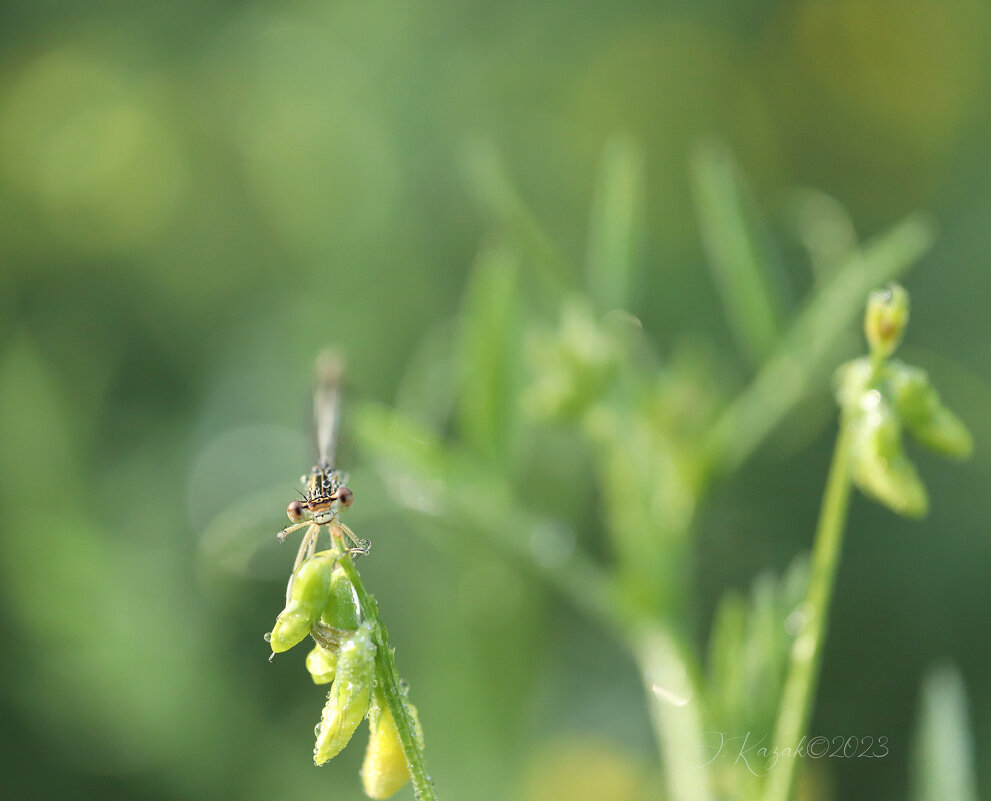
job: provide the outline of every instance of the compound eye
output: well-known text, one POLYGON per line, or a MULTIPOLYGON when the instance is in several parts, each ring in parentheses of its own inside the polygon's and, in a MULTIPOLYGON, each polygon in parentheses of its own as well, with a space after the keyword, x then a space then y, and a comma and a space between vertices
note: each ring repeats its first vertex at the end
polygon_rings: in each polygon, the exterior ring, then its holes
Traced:
POLYGON ((344 485, 337 490, 336 495, 337 500, 341 507, 348 508, 352 505, 353 499, 353 492, 344 485))
POLYGON ((294 523, 300 522, 303 518, 303 512, 304 508, 302 503, 298 500, 294 500, 287 506, 287 515, 289 520, 294 523))

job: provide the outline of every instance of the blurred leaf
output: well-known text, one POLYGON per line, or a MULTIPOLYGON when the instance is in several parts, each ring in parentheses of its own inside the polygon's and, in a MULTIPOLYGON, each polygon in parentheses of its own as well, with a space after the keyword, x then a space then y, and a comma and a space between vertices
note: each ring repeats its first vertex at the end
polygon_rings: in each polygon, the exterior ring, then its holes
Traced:
MULTIPOLYGON (((771 738, 792 642, 804 620, 801 603, 808 580, 808 564, 803 556, 795 560, 780 579, 769 573, 761 574, 754 583, 748 599, 734 593, 725 594, 717 609, 708 647, 708 670, 705 687, 707 729, 716 738, 709 747, 717 748, 729 743, 732 751, 737 752, 746 745, 767 744, 771 738)), ((712 764, 716 785, 726 789, 727 797, 746 799, 758 797, 761 785, 756 774, 762 773, 761 757, 756 755, 751 762, 721 759, 712 764)))
POLYGON ((968 721, 966 692, 958 670, 950 666, 945 666, 930 672, 923 682, 920 716, 915 745, 915 757, 913 761, 913 801, 977 801, 978 797, 973 760, 973 743, 968 721))
POLYGON ((526 206, 509 179, 504 165, 495 148, 487 142, 477 141, 468 148, 462 161, 468 187, 482 211, 488 215, 501 232, 511 237, 520 247, 551 288, 560 290, 574 283, 565 259, 559 248, 545 232, 530 209, 526 206))
POLYGON ((417 344, 407 363, 396 393, 395 407, 400 413, 435 432, 443 429, 453 412, 458 388, 457 359, 458 338, 454 321, 446 319, 436 324, 417 344))
POLYGON ((813 275, 817 283, 824 281, 857 245, 856 233, 848 212, 839 201, 825 193, 810 188, 801 188, 794 191, 788 205, 789 216, 796 236, 809 253, 813 275))
POLYGON ((461 317, 461 344, 458 364, 460 376, 459 418, 461 435, 465 442, 484 459, 494 464, 503 464, 511 447, 517 395, 514 385, 514 375, 520 368, 521 356, 516 287, 518 265, 513 255, 503 248, 492 247, 484 250, 479 256, 470 277, 461 317))
POLYGON ((854 252, 829 281, 810 300, 780 341, 775 352, 748 386, 719 417, 711 433, 709 447, 714 464, 730 472, 744 461, 793 406, 803 398, 812 379, 821 375, 836 343, 861 312, 864 300, 869 291, 900 275, 929 248, 933 235, 932 225, 926 216, 916 214, 869 243, 863 250, 854 252))
POLYGON ((777 256, 770 247, 770 239, 759 218, 757 210, 727 149, 713 141, 697 148, 692 165, 695 198, 703 241, 709 256, 708 260, 737 342, 752 364, 759 364, 769 355, 779 336, 783 314, 778 284, 781 274, 777 256))
POLYGON ((735 736, 751 731, 757 737, 770 733, 773 726, 791 644, 802 622, 801 604, 808 580, 808 564, 804 557, 795 560, 780 579, 767 572, 756 578, 748 599, 733 593, 725 595, 717 610, 709 643, 708 660, 707 700, 711 726, 735 736))
POLYGON ((354 414, 354 431, 366 450, 377 460, 397 504, 427 519, 435 537, 441 521, 460 534, 479 537, 508 554, 514 563, 538 575, 580 609, 614 630, 628 627, 638 622, 620 612, 613 583, 594 563, 575 548, 573 534, 527 510, 502 477, 465 453, 448 447, 427 430, 398 415, 375 406, 363 406, 354 414), (511 519, 507 519, 507 510, 512 510, 511 519))
POLYGON ((588 286, 589 295, 600 313, 629 308, 634 282, 639 230, 642 218, 644 155, 638 145, 628 138, 616 136, 607 142, 603 156, 596 196, 592 212, 589 247, 588 286))
POLYGON ((706 689, 707 706, 710 720, 720 727, 720 731, 738 731, 742 717, 739 707, 739 702, 743 695, 744 670, 741 656, 745 648, 748 608, 746 599, 735 592, 728 592, 722 597, 716 611, 708 646, 708 685, 706 689))

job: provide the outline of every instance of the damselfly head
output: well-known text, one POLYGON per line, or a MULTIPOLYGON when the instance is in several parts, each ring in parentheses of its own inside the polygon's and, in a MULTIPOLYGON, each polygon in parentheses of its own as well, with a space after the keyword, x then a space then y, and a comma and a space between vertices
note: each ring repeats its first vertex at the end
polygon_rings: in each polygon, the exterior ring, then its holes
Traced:
POLYGON ((353 500, 353 492, 343 484, 344 478, 340 472, 332 469, 326 464, 315 465, 308 477, 304 477, 307 491, 303 499, 291 502, 287 508, 287 516, 291 522, 296 523, 311 520, 319 525, 330 523, 336 516, 340 509, 350 507, 353 500))

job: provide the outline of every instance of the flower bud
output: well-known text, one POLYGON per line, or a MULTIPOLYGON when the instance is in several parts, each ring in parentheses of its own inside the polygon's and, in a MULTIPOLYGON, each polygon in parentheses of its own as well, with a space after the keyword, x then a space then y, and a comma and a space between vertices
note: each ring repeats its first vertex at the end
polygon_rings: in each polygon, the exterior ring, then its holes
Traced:
POLYGON ((900 343, 909 319, 909 297, 907 291, 898 284, 892 283, 888 287, 871 292, 869 296, 864 325, 865 334, 873 356, 883 359, 891 355, 900 343))
POLYGON ((336 629, 353 630, 358 627, 358 608, 356 596, 352 584, 339 564, 334 570, 331 577, 330 593, 324 610, 321 619, 324 624, 336 629))
POLYGON ((564 304, 559 329, 532 338, 528 344, 528 354, 536 380, 527 393, 525 403, 532 414, 541 419, 578 419, 608 391, 619 368, 623 356, 619 338, 599 322, 587 306, 575 301, 564 304))
POLYGON ((973 440, 969 431, 959 418, 942 404, 938 393, 931 384, 928 375, 924 370, 892 361, 887 371, 896 407, 901 416, 902 423, 921 444, 939 454, 950 458, 965 459, 971 455, 973 448, 973 440))
POLYGON ((287 650, 302 641, 309 633, 314 622, 319 619, 326 605, 331 586, 331 576, 336 559, 328 552, 323 552, 306 560, 296 571, 291 591, 289 603, 279 615, 271 633, 270 644, 274 653, 279 653, 287 650))
POLYGON ((310 674, 314 684, 321 685, 331 683, 335 677, 337 666, 337 653, 317 644, 308 654, 306 658, 306 667, 310 674))
POLYGON ((375 646, 371 637, 371 626, 367 621, 360 625, 353 635, 342 642, 338 652, 336 676, 316 731, 317 736, 314 751, 314 764, 321 765, 338 754, 349 742, 355 730, 368 710, 374 670, 375 646))
MULTIPOLYGON (((397 728, 391 712, 383 699, 377 692, 369 714, 371 733, 361 771, 364 790, 368 797, 376 800, 389 798, 409 780, 410 776, 407 762, 397 728)), ((415 708, 407 703, 406 707, 413 719, 417 737, 422 749, 422 736, 415 708)))
POLYGON ((897 417, 890 405, 877 389, 865 392, 858 405, 850 412, 847 423, 851 428, 851 472, 853 480, 862 491, 902 515, 921 518, 928 510, 928 496, 914 466, 904 453, 901 440, 901 428, 897 417))

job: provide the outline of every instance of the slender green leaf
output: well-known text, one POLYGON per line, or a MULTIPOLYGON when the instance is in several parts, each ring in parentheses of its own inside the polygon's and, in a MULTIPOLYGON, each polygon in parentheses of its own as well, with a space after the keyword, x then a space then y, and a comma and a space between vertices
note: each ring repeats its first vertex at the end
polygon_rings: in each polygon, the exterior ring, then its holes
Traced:
POLYGON ((485 460, 500 465, 510 450, 516 403, 514 376, 519 369, 521 360, 518 331, 516 282, 518 269, 516 259, 504 248, 488 248, 481 253, 471 274, 461 317, 461 341, 458 366, 460 375, 459 419, 462 439, 485 460))
POLYGON ((473 143, 465 152, 463 166, 469 190, 480 208, 490 219, 500 232, 510 237, 551 288, 559 291, 574 285, 574 280, 562 253, 521 198, 511 182, 501 159, 493 146, 483 141, 473 143))
POLYGON ((592 212, 588 262, 588 291, 598 311, 602 313, 615 309, 629 307, 634 284, 639 230, 642 218, 644 156, 640 148, 630 138, 618 136, 608 140, 604 151, 596 196, 592 212))
POLYGON ((953 667, 945 666, 930 673, 923 682, 919 725, 917 730, 913 766, 913 801, 977 801, 978 797, 973 760, 973 743, 968 721, 966 692, 959 672, 953 667))
POLYGON ((710 456, 721 469, 731 471, 745 460, 795 404, 804 397, 811 379, 821 375, 836 343, 862 311, 865 298, 870 290, 899 276, 930 247, 934 229, 926 216, 914 215, 852 254, 826 285, 812 297, 780 341, 774 353, 753 380, 719 417, 710 434, 710 456))
POLYGON ((761 363, 771 352, 779 336, 783 312, 773 269, 778 261, 741 176, 728 151, 718 143, 708 142, 697 149, 692 165, 695 198, 702 236, 714 278, 735 337, 742 351, 754 365, 761 363))
POLYGON ((711 633, 708 654, 707 708, 709 725, 719 731, 741 734, 750 731, 758 737, 770 734, 779 700, 788 656, 795 633, 804 613, 800 606, 808 581, 808 565, 805 557, 799 557, 781 578, 765 572, 755 580, 748 600, 730 592, 720 602, 711 633))
POLYGON ((433 431, 443 430, 453 414, 459 389, 458 362, 459 341, 455 320, 444 319, 434 325, 415 346, 408 360, 396 392, 395 408, 402 414, 433 431))

